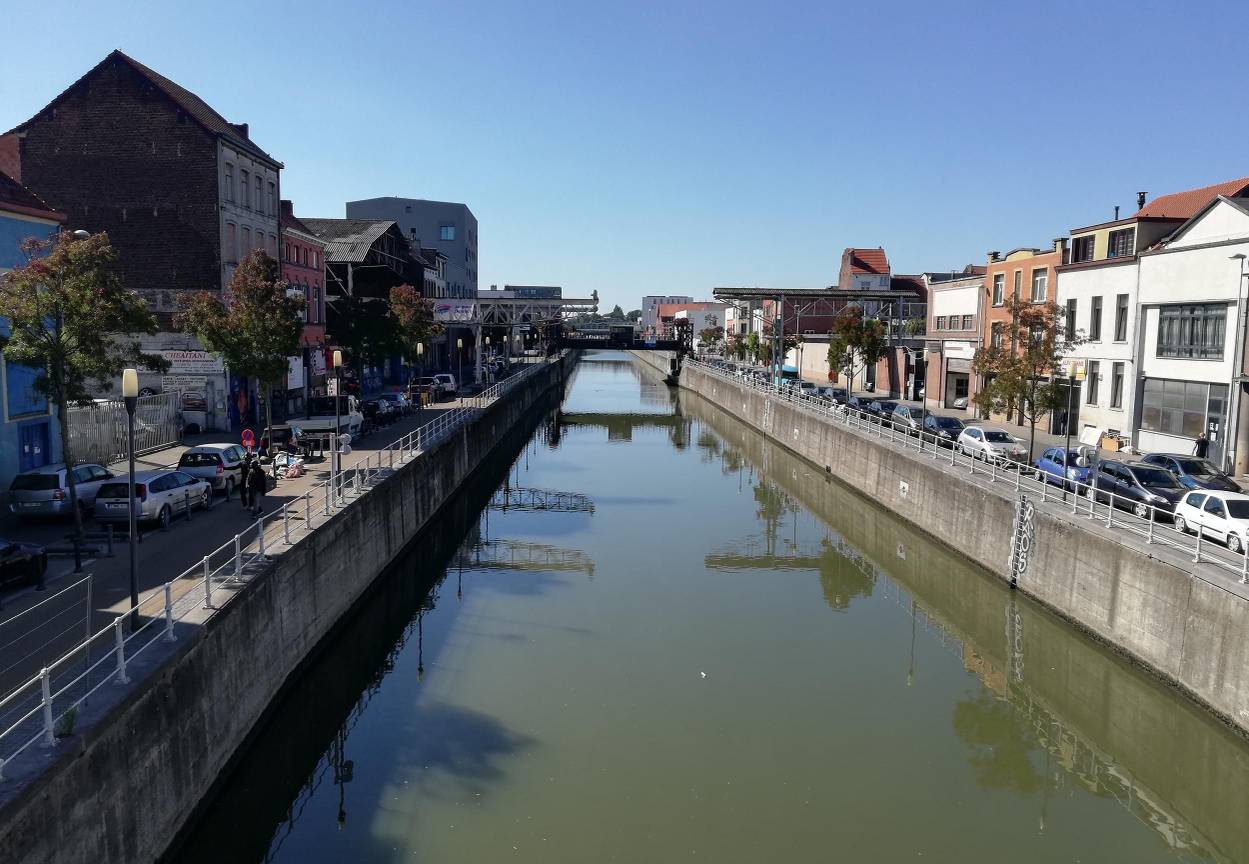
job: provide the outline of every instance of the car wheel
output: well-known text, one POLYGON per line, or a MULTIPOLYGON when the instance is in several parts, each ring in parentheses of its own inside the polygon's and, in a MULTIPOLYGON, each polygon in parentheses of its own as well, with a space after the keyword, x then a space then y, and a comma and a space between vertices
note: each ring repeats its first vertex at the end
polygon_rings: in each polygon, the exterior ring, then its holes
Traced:
POLYGON ((1176 515, 1174 517, 1173 524, 1176 531, 1182 534, 1186 534, 1189 533, 1186 521, 1182 516, 1176 515))
POLYGON ((1229 532, 1227 539, 1227 546, 1230 551, 1237 554, 1243 553, 1244 545, 1240 537, 1229 532))
POLYGON ((159 523, 162 531, 166 531, 169 529, 171 522, 171 508, 167 505, 163 505, 158 514, 159 523))
POLYGON ((1147 506, 1143 503, 1138 502, 1133 507, 1133 512, 1136 517, 1143 519, 1148 518, 1149 510, 1147 506))

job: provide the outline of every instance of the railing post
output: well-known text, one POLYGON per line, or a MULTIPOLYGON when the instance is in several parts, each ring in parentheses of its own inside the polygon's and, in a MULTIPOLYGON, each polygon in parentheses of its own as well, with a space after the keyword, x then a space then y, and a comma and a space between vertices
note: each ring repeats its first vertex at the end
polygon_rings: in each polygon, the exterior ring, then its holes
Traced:
POLYGON ((324 515, 328 517, 330 513, 330 481, 326 481, 321 485, 325 485, 324 511, 324 515))
POLYGON ((1242 560, 1240 584, 1246 584, 1249 580, 1249 545, 1242 543, 1242 560))
POLYGON ((284 504, 282 509, 283 519, 283 527, 284 541, 288 546, 291 545, 289 525, 289 502, 284 504))
POLYGON ((1198 524, 1196 528, 1196 541, 1195 552, 1192 561, 1195 563, 1200 563, 1201 559, 1201 548, 1203 533, 1202 517, 1199 516, 1198 524))
POLYGON ((117 659, 114 683, 118 685, 128 684, 130 680, 126 673, 126 664, 124 650, 124 640, 122 624, 124 617, 118 616, 114 621, 113 626, 115 637, 115 650, 117 659))
POLYGON ((55 746, 54 722, 49 670, 45 666, 40 673, 42 711, 44 720, 43 747, 51 747, 55 746))
POLYGON ((387 448, 388 458, 388 464, 391 469, 393 469, 394 463, 394 449, 393 445, 387 448))
POLYGON ((263 515, 257 520, 258 540, 258 556, 263 559, 266 553, 265 546, 265 530, 264 521, 265 517, 263 515))
POLYGON ((1041 481, 1042 491, 1042 503, 1047 502, 1048 486, 1049 484, 1047 475, 1043 473, 1041 481))
POLYGON ((305 532, 311 531, 312 525, 310 510, 311 512, 310 502, 311 492, 307 492, 303 495, 305 506, 305 512, 304 516, 305 520, 305 532))
POLYGON ((1020 488, 1022 472, 1022 465, 1016 462, 1015 467, 1015 491, 1018 492, 1020 488))
POLYGON ((204 592, 203 608, 208 609, 212 609, 212 597, 211 578, 210 561, 208 556, 204 556, 202 560, 202 565, 204 592))
POLYGON ((242 561, 241 550, 241 537, 238 533, 234 537, 234 579, 241 580, 242 561))
POLYGON ((169 642, 177 641, 174 632, 173 604, 172 599, 172 588, 170 582, 166 582, 164 586, 165 608, 165 614, 166 624, 165 628, 164 641, 169 642))
POLYGON ((1078 506, 1080 498, 1080 489, 1079 482, 1072 477, 1072 514, 1073 516, 1078 514, 1078 506))
POLYGON ((1156 515, 1157 511, 1156 507, 1151 506, 1149 510, 1149 518, 1147 538, 1146 540, 1147 544, 1152 544, 1154 541, 1154 528, 1156 520, 1156 515))
POLYGON ((1089 499, 1089 513, 1087 518, 1091 520, 1095 518, 1094 509, 1095 511, 1097 484, 1097 479, 1094 477, 1090 486, 1088 495, 1089 499))
POLYGON ((991 456, 989 459, 991 466, 991 482, 996 482, 996 475, 997 461, 996 457, 991 456))
POLYGON ((1108 500, 1108 512, 1106 525, 1107 529, 1113 527, 1113 517, 1115 498, 1115 494, 1113 490, 1109 493, 1108 500))

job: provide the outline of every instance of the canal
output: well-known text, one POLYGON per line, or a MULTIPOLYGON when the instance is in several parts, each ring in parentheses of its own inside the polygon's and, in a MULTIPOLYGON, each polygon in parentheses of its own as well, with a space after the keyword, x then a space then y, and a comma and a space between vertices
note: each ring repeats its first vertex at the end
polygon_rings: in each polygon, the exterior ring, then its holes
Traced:
POLYGON ((623 354, 588 353, 568 380, 562 405, 478 478, 369 596, 290 687, 166 860, 194 862, 582 862, 757 861, 1098 862, 1249 861, 1249 747, 1187 700, 857 495, 692 394, 676 394, 650 369, 623 354))

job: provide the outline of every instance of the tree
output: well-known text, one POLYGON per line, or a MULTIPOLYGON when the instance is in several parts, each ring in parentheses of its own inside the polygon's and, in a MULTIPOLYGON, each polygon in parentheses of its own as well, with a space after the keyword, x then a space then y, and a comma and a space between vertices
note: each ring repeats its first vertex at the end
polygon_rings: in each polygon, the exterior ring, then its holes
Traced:
POLYGON ((755 362, 761 362, 761 356, 760 341, 757 333, 751 332, 746 341, 746 351, 755 362))
POLYGON ((389 293, 390 313, 394 320, 395 337, 410 362, 418 355, 417 346, 425 344, 443 332, 443 326, 435 320, 433 304, 430 300, 423 298, 417 290, 410 285, 404 284, 392 288, 389 293))
POLYGON ((720 341, 724 334, 723 328, 718 326, 713 326, 702 329, 699 333, 700 343, 704 346, 708 347, 712 346, 720 341))
MULTIPOLYGON (((158 355, 144 353, 135 335, 156 333, 158 323, 140 296, 124 288, 116 271, 116 255, 105 232, 82 239, 63 232, 48 240, 28 239, 20 246, 26 261, 0 278, 0 314, 11 321, 11 335, 0 340, 5 360, 40 370, 32 386, 56 406, 63 462, 71 468, 75 463, 69 431, 69 404, 90 404, 93 392, 108 392, 124 367, 136 364, 159 372, 168 369, 168 362, 158 355)), ((75 543, 83 530, 73 471, 67 471, 69 498, 74 517, 75 543)))
POLYGON ((224 292, 198 292, 182 299, 176 323, 186 331, 195 335, 207 350, 221 354, 227 366, 235 373, 257 378, 261 385, 269 447, 273 448, 271 393, 273 385, 281 381, 288 371, 288 358, 299 353, 305 303, 301 295, 288 294, 288 284, 280 278, 279 263, 262 250, 255 250, 240 262, 224 292))
POLYGON ((389 357, 402 351, 396 326, 385 301, 381 299, 355 296, 342 296, 334 299, 331 304, 334 314, 332 333, 335 343, 344 349, 348 366, 356 370, 357 380, 363 383, 365 366, 383 363, 389 357))
POLYGON ((626 317, 622 307, 617 303, 608 314, 606 318, 618 320, 622 320, 626 317))
POLYGON ((853 389, 853 380, 857 369, 873 366, 885 356, 888 350, 886 325, 882 321, 865 316, 861 308, 855 305, 849 305, 840 310, 835 317, 830 332, 830 340, 827 356, 830 369, 846 375, 848 379, 848 387, 853 389))
POLYGON ((642 317, 642 311, 639 309, 635 310, 632 310, 625 315, 626 319, 635 323, 640 321, 642 317))
POLYGON ((1005 304, 1012 321, 1000 329, 994 324, 994 335, 989 345, 978 349, 972 360, 972 370, 984 377, 985 383, 972 401, 986 414, 1017 410, 1021 418, 1031 426, 1028 460, 1032 462, 1037 421, 1040 416, 1064 404, 1067 390, 1052 375, 1062 364, 1063 354, 1081 342, 1077 334, 1065 334, 1063 310, 1054 302, 1034 303, 1011 296, 1005 304))

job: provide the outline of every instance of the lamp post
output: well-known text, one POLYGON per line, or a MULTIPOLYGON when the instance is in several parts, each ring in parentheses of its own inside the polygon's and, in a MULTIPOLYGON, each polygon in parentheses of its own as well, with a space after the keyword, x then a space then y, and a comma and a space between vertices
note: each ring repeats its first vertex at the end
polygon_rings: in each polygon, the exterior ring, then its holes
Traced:
POLYGON ((423 407, 423 391, 421 382, 423 377, 423 358, 424 348, 423 343, 417 343, 416 350, 418 364, 417 397, 417 407, 423 407))
MULTIPOLYGON (((459 387, 462 383, 462 359, 463 339, 458 337, 456 341, 457 353, 457 392, 459 387)), ((456 395, 458 396, 458 391, 456 395)))
POLYGON ((340 402, 342 395, 342 383, 341 370, 343 357, 342 351, 336 349, 333 353, 332 357, 335 379, 335 393, 334 397, 335 413, 335 423, 333 435, 331 441, 331 484, 334 491, 335 503, 338 499, 339 449, 339 435, 341 426, 340 411, 340 402))
MULTIPOLYGON (((491 338, 486 335, 485 340, 487 360, 489 361, 491 354, 490 355, 491 338)), ((489 375, 489 372, 486 374, 489 375)))
POLYGON ((128 418, 128 501, 129 580, 131 611, 129 619, 131 632, 137 630, 137 611, 138 601, 136 561, 136 531, 137 521, 135 509, 135 417, 139 387, 137 370, 133 368, 125 368, 122 377, 122 389, 123 399, 128 418))

